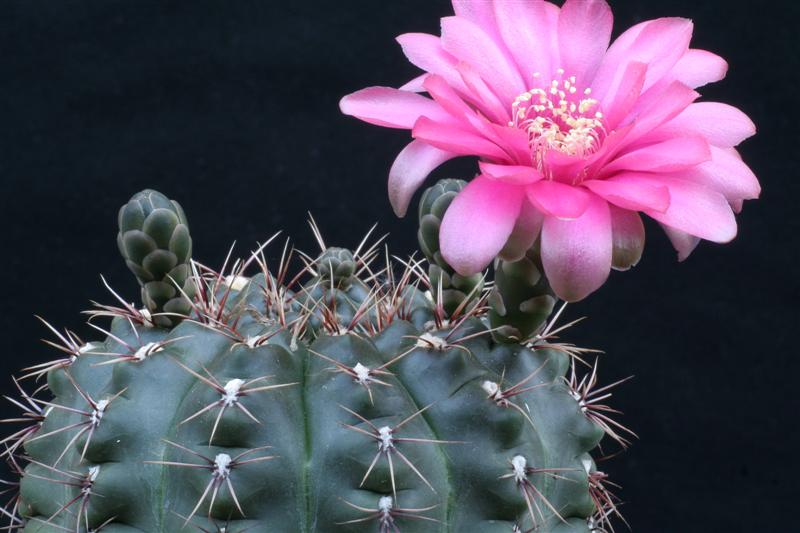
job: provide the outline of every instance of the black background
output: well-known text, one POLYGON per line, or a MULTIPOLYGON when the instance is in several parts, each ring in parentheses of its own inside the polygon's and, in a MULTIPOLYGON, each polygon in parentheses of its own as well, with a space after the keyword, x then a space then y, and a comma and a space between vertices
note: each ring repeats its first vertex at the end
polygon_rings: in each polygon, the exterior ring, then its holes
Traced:
MULTIPOLYGON (((398 86, 418 73, 403 57, 393 36, 410 31, 437 32, 438 18, 452 12, 445 1, 119 1, 0 1, 0 278, 3 282, 0 332, 3 375, 53 354, 36 340, 45 333, 32 315, 39 312, 55 324, 88 333, 80 313, 91 299, 109 300, 97 275, 102 272, 129 299, 137 298, 135 284, 117 254, 114 241, 116 209, 135 191, 154 186, 183 203, 191 220, 197 260, 217 265, 234 239, 243 254, 278 229, 285 229, 305 248, 314 246, 305 225, 307 209, 314 213, 330 243, 353 245, 374 221, 391 233, 394 253, 409 254, 415 245, 414 217, 398 221, 390 211, 384 186, 388 168, 409 134, 366 125, 338 113, 339 97, 368 85, 398 86)), ((658 2, 613 2, 617 31, 641 20, 677 14, 696 22, 694 46, 713 50, 731 61, 727 80, 701 90, 705 97, 738 105, 753 117, 761 133, 742 147, 742 153, 763 181, 764 197, 745 206, 738 239, 726 247, 704 243, 686 263, 678 264, 666 238, 651 224, 644 261, 630 273, 614 274, 602 290, 569 310, 570 317, 590 317, 570 333, 569 340, 605 350, 601 375, 606 381, 636 375, 614 398, 641 439, 630 452, 604 465, 624 487, 625 512, 635 532, 800 532, 797 515, 798 365, 794 337, 798 325, 797 200, 800 196, 796 36, 800 10, 795 2, 733 2, 729 0, 667 0, 658 2)), ((471 160, 446 165, 437 176, 468 177, 475 167, 471 160)), ((11 391, 10 379, 3 377, 1 390, 11 391)))

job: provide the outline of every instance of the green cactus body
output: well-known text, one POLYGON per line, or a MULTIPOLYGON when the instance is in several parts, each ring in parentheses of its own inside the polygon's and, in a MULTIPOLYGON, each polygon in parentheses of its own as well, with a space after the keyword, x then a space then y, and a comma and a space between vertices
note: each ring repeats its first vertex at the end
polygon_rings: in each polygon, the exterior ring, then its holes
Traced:
POLYGON ((406 532, 511 533, 515 532, 586 533, 605 530, 611 496, 593 482, 597 473, 590 455, 606 433, 592 412, 586 382, 575 379, 571 350, 552 345, 498 343, 492 337, 486 309, 478 304, 458 318, 445 315, 411 270, 387 280, 372 273, 371 254, 332 249, 322 254, 302 282, 287 288, 282 266, 274 275, 256 257, 228 276, 195 269, 185 281, 197 287, 190 318, 162 328, 136 322, 120 311, 104 341, 80 345, 72 336, 61 338, 74 355, 41 368, 53 400, 32 400, 31 410, 39 412, 33 427, 5 443, 13 449, 5 455, 18 466, 22 482, 11 525, 26 533, 87 532, 119 533, 195 531, 256 532, 406 532), (241 269, 256 261, 265 270, 248 278, 241 269))

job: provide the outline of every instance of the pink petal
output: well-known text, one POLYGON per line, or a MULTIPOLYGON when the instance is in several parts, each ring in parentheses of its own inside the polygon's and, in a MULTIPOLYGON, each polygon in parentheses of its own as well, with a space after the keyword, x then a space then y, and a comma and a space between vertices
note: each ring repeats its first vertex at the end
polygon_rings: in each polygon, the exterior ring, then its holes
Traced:
POLYGON ((523 201, 521 210, 513 230, 502 250, 499 253, 499 257, 506 261, 513 262, 522 259, 535 242, 539 236, 543 222, 544 216, 527 201, 523 201))
POLYGON ((477 113, 468 105, 463 100, 457 92, 441 77, 437 75, 429 75, 424 84, 426 90, 434 100, 437 103, 448 113, 460 121, 468 124, 474 129, 477 134, 485 137, 495 142, 499 141, 493 129, 486 118, 477 113))
POLYGON ((396 158, 391 168, 389 175, 388 189, 390 202, 397 216, 402 217, 406 214, 412 196, 432 171, 445 162, 455 157, 455 154, 438 149, 421 141, 415 140, 405 147, 396 158))
POLYGON ((428 92, 435 102, 441 106, 446 112, 461 119, 464 119, 475 114, 471 107, 467 105, 455 90, 447 83, 445 79, 437 75, 428 75, 424 83, 424 89, 428 92))
POLYGON ((620 171, 665 172, 673 172, 688 169, 711 159, 711 154, 708 142, 700 136, 672 138, 662 142, 635 149, 617 157, 602 169, 602 175, 611 175, 620 171))
POLYGON ((605 0, 567 0, 564 4, 559 15, 558 26, 559 44, 562 65, 568 76, 575 76, 584 84, 592 80, 609 45, 613 23, 613 16, 610 8, 605 0))
POLYGON ((607 92, 613 92, 620 82, 629 62, 640 62, 649 65, 643 88, 645 90, 654 85, 667 76, 676 64, 686 54, 692 34, 693 26, 691 20, 678 18, 662 18, 645 22, 633 27, 622 35, 612 44, 599 69, 593 86, 597 96, 602 98, 607 92))
POLYGON ((690 87, 697 88, 707 84, 719 81, 725 78, 728 68, 728 63, 722 58, 715 54, 704 50, 694 49, 689 49, 673 68, 671 73, 673 77, 690 87))
POLYGON ((700 135, 706 138, 710 144, 720 147, 731 147, 736 146, 756 133, 756 128, 752 120, 740 110, 727 104, 714 102, 698 102, 689 106, 681 113, 673 119, 659 128, 658 133, 667 136, 690 135, 700 135))
POLYGON ((521 72, 527 85, 532 85, 534 73, 540 73, 545 79, 546 84, 560 63, 557 42, 558 37, 557 33, 559 10, 557 6, 548 2, 539 2, 498 1, 494 3, 495 17, 501 34, 521 72))
POLYGON ((612 262, 612 231, 609 205, 603 200, 593 195, 586 211, 579 219, 567 221, 552 217, 547 217, 543 224, 541 240, 541 252, 544 269, 551 286, 559 297, 570 302, 581 300, 601 286, 609 275, 612 262))
POLYGON ((612 269, 623 271, 637 265, 643 253, 645 241, 645 230, 642 220, 638 213, 610 205, 613 247, 612 262, 612 269))
POLYGON ((602 147, 585 162, 586 176, 596 176, 600 168, 610 161, 621 151, 623 147, 629 144, 628 137, 633 130, 635 123, 620 126, 609 134, 602 143, 602 147))
POLYGON ((583 182, 584 186, 602 198, 624 209, 636 211, 654 210, 662 212, 666 211, 670 204, 670 197, 669 190, 666 186, 657 184, 647 175, 643 179, 639 173, 624 173, 605 180, 591 180, 583 182))
POLYGON ((518 128, 510 127, 505 125, 491 124, 491 128, 498 143, 502 148, 506 154, 506 161, 517 165, 526 166, 530 166, 531 162, 531 154, 529 140, 527 133, 518 128))
POLYGON ((733 203, 742 200, 758 199, 762 190, 757 178, 753 172, 738 156, 733 149, 726 149, 711 147, 712 160, 687 171, 674 174, 679 178, 706 186, 724 195, 729 202, 733 203))
POLYGON ((606 53, 591 84, 594 97, 602 101, 609 93, 617 93, 616 89, 630 62, 637 62, 631 58, 629 52, 630 48, 644 29, 651 21, 646 21, 633 26, 625 31, 611 44, 606 53))
MULTIPOLYGON (((587 164, 587 158, 577 154, 572 155, 562 152, 555 148, 548 148, 544 153, 542 159, 553 176, 564 177, 571 177, 580 175, 587 164)), ((565 178, 563 181, 567 182, 571 180, 565 178)))
POLYGON ((663 213, 647 209, 646 214, 665 225, 703 239, 723 243, 731 241, 736 236, 737 227, 734 215, 728 202, 723 195, 706 186, 676 178, 661 176, 650 179, 654 185, 664 185, 669 188, 671 201, 668 209, 663 213))
POLYGON ((507 242, 520 212, 524 196, 523 188, 506 184, 483 176, 478 176, 455 198, 446 212, 441 226, 440 237, 441 250, 444 258, 456 271, 463 275, 470 275, 480 272, 490 264, 507 242))
POLYGON ((443 49, 440 38, 434 35, 419 33, 408 33, 396 37, 398 42, 409 61, 414 65, 429 73, 440 75, 451 85, 459 91, 467 92, 456 69, 457 60, 443 49))
POLYGON ((471 66, 465 63, 459 63, 456 68, 464 84, 467 88, 466 94, 478 110, 496 123, 508 123, 510 119, 510 106, 500 100, 498 97, 486 83, 471 66))
POLYGON ((460 60, 469 64, 494 91, 500 99, 510 103, 520 94, 527 89, 516 67, 503 50, 489 35, 478 26, 469 20, 459 17, 446 17, 441 20, 442 34, 442 45, 445 50, 460 60))
POLYGON ((602 105, 606 118, 606 122, 608 130, 615 130, 622 122, 623 124, 634 107, 641 93, 647 70, 647 64, 639 62, 631 62, 627 66, 618 86, 614 90, 613 92, 607 93, 602 105))
POLYGON ((547 216, 562 219, 576 219, 582 216, 589 207, 591 196, 587 191, 581 188, 551 180, 542 180, 534 183, 526 188, 528 199, 539 210, 547 216))
POLYGON ((399 88, 400 90, 412 92, 419 93, 425 92, 424 85, 425 79, 428 77, 429 73, 425 73, 411 80, 399 88))
POLYGON ((646 62, 648 66, 648 74, 644 85, 645 89, 655 84, 667 75, 688 49, 693 31, 693 24, 691 20, 680 18, 661 18, 653 21, 645 27, 633 45, 631 51, 637 61, 646 62))
POLYGON ((494 179, 517 185, 527 185, 542 179, 541 175, 537 170, 530 166, 508 165, 496 164, 480 161, 479 166, 482 174, 494 179))
POLYGON ((505 152, 495 144, 483 137, 467 129, 468 126, 459 126, 437 122, 422 116, 413 127, 412 136, 442 150, 448 151, 458 155, 471 155, 493 159, 501 159, 505 158, 505 152))
POLYGON ((670 240, 673 246, 678 253, 678 260, 683 261, 688 258, 691 253, 696 249, 701 239, 697 237, 676 229, 670 227, 661 223, 661 226, 670 240))
POLYGON ((370 87, 343 97, 340 102, 340 109, 344 114, 354 116, 368 123, 386 127, 404 129, 412 129, 416 121, 423 116, 440 121, 447 121, 450 117, 441 107, 432 100, 416 93, 385 87, 370 87))
POLYGON ((650 91, 647 95, 640 98, 634 111, 636 116, 632 131, 626 137, 626 142, 629 143, 638 140, 655 129, 676 117, 701 95, 678 81, 668 84, 664 90, 657 93, 650 91))
POLYGON ((494 9, 495 0, 478 1, 468 0, 453 0, 453 9, 456 16, 467 20, 479 27, 498 43, 502 42, 496 21, 494 9))

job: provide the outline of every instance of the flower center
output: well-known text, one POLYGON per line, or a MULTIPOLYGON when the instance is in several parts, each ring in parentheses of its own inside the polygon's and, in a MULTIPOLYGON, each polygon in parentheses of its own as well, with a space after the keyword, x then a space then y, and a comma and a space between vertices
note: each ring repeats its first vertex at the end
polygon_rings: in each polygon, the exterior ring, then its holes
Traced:
MULTIPOLYGON (((565 77, 563 69, 558 69, 556 78, 543 88, 533 88, 517 97, 512 105, 512 119, 508 126, 519 128, 527 133, 533 161, 541 172, 546 164, 547 153, 552 150, 571 156, 585 157, 595 152, 599 147, 605 135, 602 113, 598 110, 599 102, 591 96, 591 89, 579 87, 575 76, 565 77)), ((535 73, 534 78, 541 78, 540 73, 535 73)))

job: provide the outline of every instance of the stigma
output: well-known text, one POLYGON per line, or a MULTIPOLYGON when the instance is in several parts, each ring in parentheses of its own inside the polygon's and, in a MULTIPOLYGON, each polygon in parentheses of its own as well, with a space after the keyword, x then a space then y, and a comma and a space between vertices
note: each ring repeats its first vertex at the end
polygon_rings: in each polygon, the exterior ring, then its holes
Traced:
POLYGON ((596 152, 605 138, 604 117, 599 108, 599 102, 593 98, 591 88, 580 87, 575 76, 565 77, 564 69, 558 69, 556 77, 548 83, 541 85, 541 73, 534 73, 534 79, 539 81, 538 86, 519 95, 512 104, 512 118, 508 126, 520 129, 527 134, 533 162, 539 171, 545 172, 547 165, 547 153, 554 150, 568 156, 585 157, 596 152))

